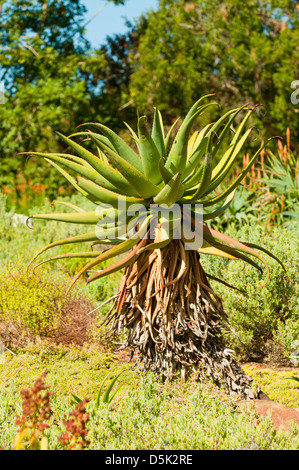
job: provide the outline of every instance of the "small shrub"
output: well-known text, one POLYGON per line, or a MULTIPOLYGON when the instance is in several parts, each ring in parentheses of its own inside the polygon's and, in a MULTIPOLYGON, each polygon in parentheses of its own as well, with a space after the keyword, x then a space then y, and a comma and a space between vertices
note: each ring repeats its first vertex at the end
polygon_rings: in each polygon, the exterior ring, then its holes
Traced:
POLYGON ((36 381, 30 390, 25 389, 21 390, 21 396, 23 401, 22 416, 17 416, 16 425, 20 427, 16 435, 13 450, 21 450, 26 448, 32 450, 38 450, 47 448, 46 440, 44 434, 45 429, 49 428, 48 422, 52 415, 50 403, 50 397, 54 394, 47 390, 51 387, 44 385, 45 373, 36 380, 36 381))
POLYGON ((63 286, 40 275, 35 275, 31 273, 22 272, 1 275, 0 280, 1 285, 0 292, 0 317, 2 321, 15 324, 33 334, 37 334, 43 336, 52 335, 57 330, 60 320, 60 316, 66 301, 64 296, 65 290, 63 286))
POLYGON ((61 443, 63 447, 69 450, 83 450, 89 446, 90 442, 87 438, 88 430, 86 429, 86 425, 89 420, 89 414, 86 410, 86 405, 89 401, 85 398, 84 400, 76 404, 74 410, 70 414, 69 419, 64 419, 63 423, 65 426, 66 430, 58 439, 61 443))
MULTIPOLYGON (((240 289, 246 289, 246 295, 236 290, 231 289, 217 282, 212 281, 215 291, 222 297, 225 309, 235 332, 230 337, 230 343, 242 360, 262 360, 283 361, 288 359, 292 342, 299 339, 299 275, 298 271, 299 253, 299 244, 296 236, 287 229, 272 227, 270 234, 259 225, 250 225, 239 230, 237 236, 239 240, 263 245, 281 260, 285 264, 286 272, 275 261, 263 254, 269 264, 270 274, 269 282, 263 288, 265 273, 261 278, 255 268, 240 261, 230 261, 219 259, 211 259, 206 256, 201 258, 207 273, 222 279, 240 289)), ((232 236, 236 236, 234 231, 232 236)))
POLYGON ((94 308, 92 302, 76 292, 69 296, 65 296, 67 283, 65 279, 52 278, 45 273, 34 274, 21 271, 2 274, 0 276, 0 331, 1 339, 8 343, 23 343, 25 339, 31 339, 39 337, 53 338, 62 342, 82 344, 87 338, 86 333, 90 329, 94 317, 85 315, 94 308))

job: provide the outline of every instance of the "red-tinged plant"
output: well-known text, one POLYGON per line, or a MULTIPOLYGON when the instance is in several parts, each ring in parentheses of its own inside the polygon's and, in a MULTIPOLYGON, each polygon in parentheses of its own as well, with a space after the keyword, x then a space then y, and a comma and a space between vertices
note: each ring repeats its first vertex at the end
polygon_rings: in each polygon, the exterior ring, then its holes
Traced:
POLYGON ((76 404, 75 407, 71 413, 69 419, 63 421, 66 428, 66 431, 58 438, 62 445, 64 447, 70 450, 83 450, 89 446, 90 442, 87 438, 88 430, 86 429, 86 425, 89 420, 89 414, 86 410, 86 405, 89 401, 85 398, 84 400, 76 404))
POLYGON ((54 394, 48 391, 49 387, 44 384, 44 380, 47 374, 43 374, 36 381, 32 388, 29 390, 24 388, 21 392, 21 396, 23 401, 23 411, 21 417, 17 416, 16 425, 21 427, 20 428, 17 433, 12 450, 24 450, 22 449, 38 450, 47 448, 46 439, 44 436, 44 432, 49 426, 46 421, 50 419, 52 415, 50 404, 50 397, 54 394))

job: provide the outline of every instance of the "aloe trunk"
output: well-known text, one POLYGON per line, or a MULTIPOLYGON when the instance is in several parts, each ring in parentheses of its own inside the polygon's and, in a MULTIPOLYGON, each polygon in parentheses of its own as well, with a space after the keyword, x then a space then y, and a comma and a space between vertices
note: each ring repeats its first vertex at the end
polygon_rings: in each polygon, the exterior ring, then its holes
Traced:
POLYGON ((143 364, 144 370, 151 370, 165 378, 171 377, 179 370, 183 379, 191 372, 198 372, 199 368, 206 369, 207 373, 217 385, 222 387, 228 392, 244 395, 248 398, 253 398, 252 381, 250 377, 246 376, 223 341, 223 332, 229 330, 228 318, 223 309, 221 300, 214 292, 200 263, 200 255, 195 251, 185 251, 180 240, 174 240, 165 247, 152 252, 150 256, 145 251, 135 263, 125 268, 118 301, 105 320, 106 325, 111 324, 107 337, 115 336, 117 332, 127 331, 124 347, 131 351, 131 360, 134 356, 138 363, 143 364))

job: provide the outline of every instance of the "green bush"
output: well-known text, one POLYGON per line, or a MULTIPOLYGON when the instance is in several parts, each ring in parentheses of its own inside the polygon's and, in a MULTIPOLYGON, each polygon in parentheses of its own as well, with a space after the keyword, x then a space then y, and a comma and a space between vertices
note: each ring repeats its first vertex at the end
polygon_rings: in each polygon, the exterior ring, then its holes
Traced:
MULTIPOLYGON (((231 345, 242 360, 277 359, 281 360, 290 356, 293 341, 299 339, 299 274, 298 270, 299 252, 299 244, 296 235, 283 228, 272 228, 270 233, 258 225, 249 225, 240 229, 237 234, 239 240, 263 245, 281 260, 285 265, 286 273, 276 261, 264 254, 263 255, 268 261, 270 272, 270 281, 263 287, 266 275, 260 276, 257 270, 251 266, 240 261, 232 261, 202 256, 202 262, 207 273, 224 280, 239 289, 244 289, 246 294, 231 289, 216 281, 211 281, 215 290, 223 300, 225 310, 229 316, 234 333, 229 335, 231 345)), ((227 233, 235 237, 236 232, 229 228, 227 233)))
POLYGON ((28 343, 34 343, 42 338, 68 345, 75 344, 82 346, 85 342, 89 343, 94 335, 96 314, 88 314, 95 309, 95 304, 88 294, 87 290, 77 287, 67 297, 65 294, 70 281, 69 277, 58 275, 54 272, 41 272, 37 274, 21 270, 13 270, 0 274, 0 340, 15 347, 22 347, 28 343))
MULTIPOLYGON (((82 228, 74 224, 62 224, 54 221, 46 225, 42 220, 34 224, 33 229, 29 229, 23 222, 14 225, 12 217, 14 212, 8 212, 6 197, 0 195, 0 339, 11 344, 22 345, 25 336, 36 335, 58 338, 59 334, 65 342, 72 339, 81 344, 86 337, 85 330, 91 331, 94 315, 86 316, 89 312, 109 298, 116 294, 120 278, 120 273, 115 274, 105 281, 101 280, 88 286, 82 280, 72 292, 72 296, 64 297, 72 275, 81 267, 83 262, 79 259, 61 260, 43 265, 36 270, 34 276, 30 269, 26 275, 27 264, 40 248, 50 243, 57 238, 62 239, 79 234, 82 228), (63 328, 60 322, 63 316, 63 328)), ((31 210, 35 213, 44 213, 56 210, 60 212, 69 211, 70 207, 60 204, 56 209, 52 207, 50 201, 46 201, 44 205, 31 210)), ((48 251, 44 258, 68 251, 68 245, 48 251)), ((80 205, 82 201, 76 197, 62 199, 62 202, 80 205)), ((104 316, 112 305, 110 303, 103 306, 100 311, 96 311, 95 315, 104 316)), ((86 250, 87 244, 82 244, 82 249, 86 250)), ((106 267, 107 263, 103 263, 102 267, 106 267)), ((87 209, 85 201, 83 206, 87 209)))
POLYGON ((58 329, 65 306, 69 300, 65 296, 66 287, 65 283, 54 281, 45 276, 31 274, 24 272, 12 272, 0 275, 0 321, 8 325, 15 325, 21 331, 27 332, 34 335, 47 336, 53 336, 58 329))

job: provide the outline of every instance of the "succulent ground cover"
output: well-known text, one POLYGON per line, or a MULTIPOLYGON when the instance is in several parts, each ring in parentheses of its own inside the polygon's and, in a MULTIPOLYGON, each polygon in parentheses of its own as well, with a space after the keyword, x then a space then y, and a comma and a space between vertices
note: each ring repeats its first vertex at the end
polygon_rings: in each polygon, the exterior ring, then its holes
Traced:
MULTIPOLYGON (((71 348, 42 344, 37 347, 16 351, 15 356, 7 352, 5 366, 0 368, 0 381, 2 385, 0 395, 0 419, 1 425, 0 448, 12 449, 20 426, 16 424, 16 416, 22 417, 22 389, 31 390, 39 375, 46 373, 45 384, 50 387, 50 404, 52 412, 51 418, 45 422, 50 426, 44 430, 43 435, 50 450, 62 450, 63 442, 59 439, 66 430, 65 421, 71 418, 74 407, 72 400, 72 393, 88 399, 86 410, 90 417, 86 424, 88 445, 87 450, 180 449, 235 450, 239 449, 276 450, 299 449, 298 425, 292 432, 276 432, 269 417, 258 416, 253 409, 236 406, 236 399, 227 395, 208 380, 198 381, 192 379, 182 383, 178 377, 163 384, 150 373, 146 375, 140 374, 128 365, 120 364, 112 355, 99 351, 97 347, 71 348), (101 383, 108 371, 112 379, 121 371, 125 371, 118 379, 117 387, 122 387, 110 404, 100 402, 100 406, 95 407, 95 399, 101 383)), ((287 376, 297 374, 297 371, 260 367, 255 364, 244 365, 246 371, 258 382, 263 384, 264 389, 271 399, 296 408, 299 398, 299 389, 296 381, 286 380, 287 376)), ((28 448, 29 442, 24 440, 24 448, 28 448)), ((39 446, 46 442, 39 440, 39 446)))

